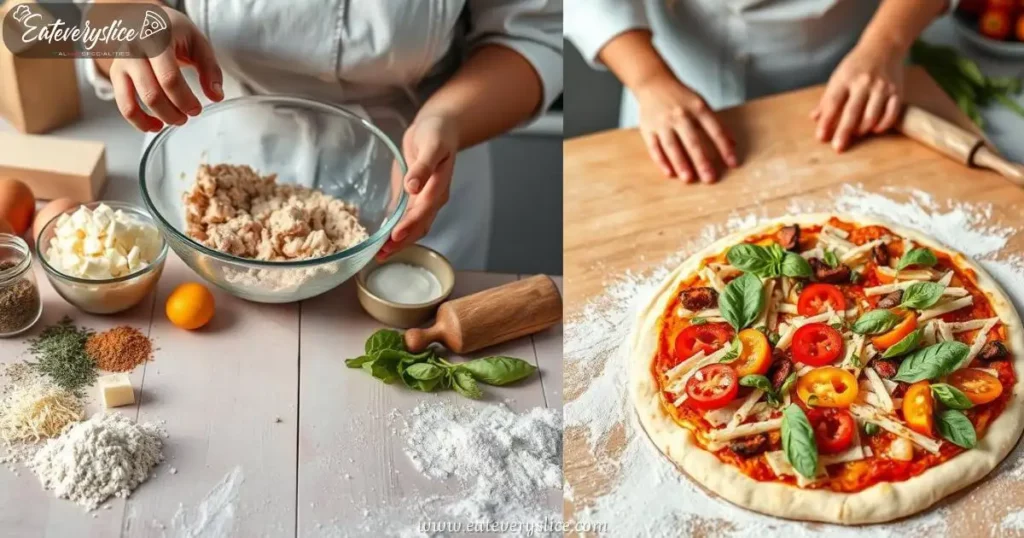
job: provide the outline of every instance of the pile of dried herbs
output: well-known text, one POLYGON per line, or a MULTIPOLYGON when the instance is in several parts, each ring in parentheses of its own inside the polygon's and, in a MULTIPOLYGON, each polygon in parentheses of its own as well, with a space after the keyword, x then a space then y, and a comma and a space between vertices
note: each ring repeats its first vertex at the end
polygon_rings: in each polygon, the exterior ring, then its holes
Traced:
POLYGON ((31 341, 29 351, 36 357, 36 362, 28 363, 38 372, 47 376, 58 386, 79 395, 82 388, 90 385, 97 379, 97 367, 95 362, 86 351, 86 343, 93 332, 88 329, 75 326, 70 318, 65 316, 58 324, 45 328, 39 336, 31 341))

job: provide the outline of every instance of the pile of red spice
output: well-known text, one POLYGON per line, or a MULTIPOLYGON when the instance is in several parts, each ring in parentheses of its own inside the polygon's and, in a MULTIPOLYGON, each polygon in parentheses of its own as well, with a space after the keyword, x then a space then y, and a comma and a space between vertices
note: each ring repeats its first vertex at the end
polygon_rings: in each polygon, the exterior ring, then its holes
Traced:
POLYGON ((153 350, 152 342, 149 338, 137 329, 129 326, 119 326, 106 331, 90 336, 86 343, 86 353, 95 361, 98 368, 111 372, 126 372, 130 371, 140 364, 151 359, 153 350))

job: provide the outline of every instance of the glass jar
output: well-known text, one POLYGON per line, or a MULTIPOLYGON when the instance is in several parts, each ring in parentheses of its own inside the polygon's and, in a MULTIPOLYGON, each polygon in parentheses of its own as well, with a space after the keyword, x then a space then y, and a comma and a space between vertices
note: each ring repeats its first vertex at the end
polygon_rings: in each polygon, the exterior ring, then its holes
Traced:
POLYGON ((19 237, 9 234, 0 234, 0 337, 12 336, 23 332, 33 326, 41 317, 42 303, 33 268, 33 257, 31 251, 25 241, 19 237))

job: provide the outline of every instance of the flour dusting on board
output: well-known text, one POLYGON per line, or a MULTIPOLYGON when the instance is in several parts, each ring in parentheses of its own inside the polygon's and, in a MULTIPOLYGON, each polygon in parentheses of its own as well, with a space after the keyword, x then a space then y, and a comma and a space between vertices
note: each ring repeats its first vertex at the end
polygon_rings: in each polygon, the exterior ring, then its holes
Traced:
MULTIPOLYGON (((564 342, 566 403, 564 413, 568 454, 583 450, 595 456, 594 470, 578 476, 567 470, 564 497, 579 506, 573 519, 582 523, 607 524, 610 536, 663 536, 692 535, 739 537, 789 536, 870 537, 942 536, 949 530, 950 502, 940 502, 938 507, 891 524, 856 527, 800 523, 760 515, 711 496, 681 474, 649 441, 634 413, 626 385, 626 359, 629 334, 640 306, 646 304, 666 275, 694 251, 733 231, 749 228, 762 221, 779 216, 760 209, 744 215, 734 214, 723 224, 706 226, 698 237, 648 275, 626 274, 608 285, 604 293, 587 304, 580 314, 566 321, 564 342), (595 473, 609 486, 593 495, 585 484, 595 473), (625 446, 614 440, 625 438, 625 446)), ((1024 312, 1024 258, 1000 252, 1016 229, 991 225, 992 208, 984 204, 940 204, 924 192, 893 188, 884 195, 866 192, 860 187, 846 185, 826 205, 796 198, 787 209, 790 214, 834 211, 872 215, 917 230, 979 260, 1012 298, 1019 311, 1024 312)), ((990 494, 1003 482, 1024 482, 1024 455, 1018 446, 987 480, 993 482, 983 499, 973 487, 951 504, 971 502, 983 512, 970 514, 971 531, 986 535, 1015 535, 1024 532, 1024 512, 1007 506, 1006 500, 990 494)))
POLYGON ((172 520, 173 535, 182 538, 225 538, 232 535, 235 523, 240 486, 244 481, 244 476, 241 467, 236 467, 222 478, 196 507, 187 511, 181 503, 172 520))

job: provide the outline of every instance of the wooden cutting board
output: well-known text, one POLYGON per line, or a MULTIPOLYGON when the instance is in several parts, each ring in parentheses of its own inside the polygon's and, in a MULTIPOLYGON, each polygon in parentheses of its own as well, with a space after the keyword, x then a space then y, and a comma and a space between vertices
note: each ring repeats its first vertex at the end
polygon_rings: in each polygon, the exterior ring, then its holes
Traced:
MULTIPOLYGON (((864 139, 840 155, 814 138, 814 123, 807 117, 825 88, 815 87, 752 101, 718 114, 737 141, 742 163, 715 185, 687 185, 665 178, 651 161, 636 129, 613 130, 565 141, 564 148, 564 294, 566 319, 571 320, 590 299, 600 295, 608 282, 617 280, 629 271, 642 274, 662 265, 690 241, 699 239, 702 229, 711 224, 724 224, 730 215, 764 211, 773 216, 784 215, 789 202, 798 194, 803 201, 824 202, 846 183, 858 183, 868 192, 881 192, 887 187, 906 187, 928 192, 940 205, 949 202, 991 203, 993 225, 1023 226, 1024 190, 992 172, 964 167, 896 133, 864 139)), ((595 471, 594 457, 582 436, 567 432, 565 446, 566 480, 574 486, 575 500, 564 505, 567 520, 598 491, 607 491, 608 481, 595 471)), ((961 126, 977 130, 921 68, 909 68, 906 77, 908 101, 961 126)), ((1000 522, 978 521, 977 503, 984 498, 1024 499, 1024 486, 1008 495, 1002 480, 1003 491, 982 482, 975 494, 954 496, 949 524, 956 535, 975 536, 982 522, 989 529, 1000 522)), ((1024 238, 1017 234, 1010 239, 1003 252, 1024 253, 1024 238)), ((577 396, 567 391, 566 402, 577 396)))

